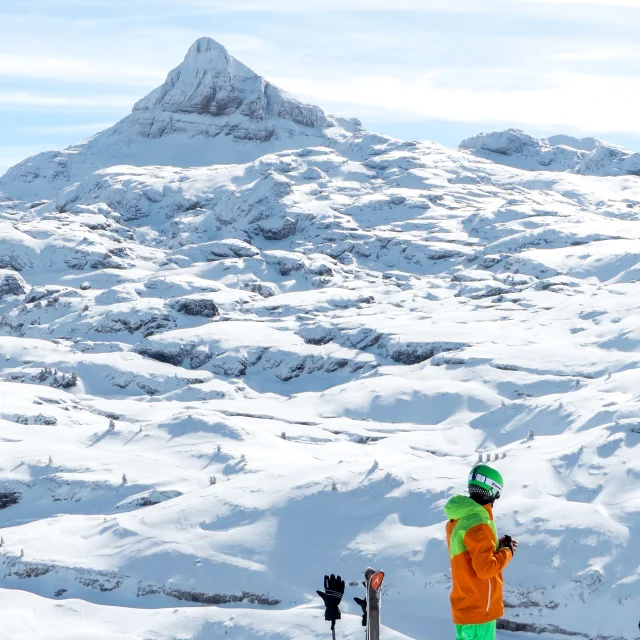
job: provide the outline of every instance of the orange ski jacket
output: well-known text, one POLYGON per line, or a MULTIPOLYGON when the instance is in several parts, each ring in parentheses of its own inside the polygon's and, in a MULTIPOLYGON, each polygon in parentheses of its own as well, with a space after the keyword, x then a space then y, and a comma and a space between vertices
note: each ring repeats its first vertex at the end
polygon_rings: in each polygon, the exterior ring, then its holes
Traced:
POLYGON ((447 539, 450 555, 453 585, 450 598, 454 624, 481 624, 495 620, 504 615, 502 571, 512 559, 511 549, 498 548, 498 538, 491 506, 478 504, 469 497, 458 495, 450 499, 443 510, 449 520, 446 526, 447 539))

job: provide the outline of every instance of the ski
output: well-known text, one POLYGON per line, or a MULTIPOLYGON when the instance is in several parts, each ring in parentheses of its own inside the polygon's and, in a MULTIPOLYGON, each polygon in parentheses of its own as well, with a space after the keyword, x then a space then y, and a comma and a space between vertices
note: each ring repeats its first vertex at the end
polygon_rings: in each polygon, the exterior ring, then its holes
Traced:
POLYGON ((379 640, 380 636, 380 619, 381 597, 381 587, 384 577, 384 572, 375 570, 371 568, 367 568, 364 573, 366 590, 367 614, 366 640, 379 640))

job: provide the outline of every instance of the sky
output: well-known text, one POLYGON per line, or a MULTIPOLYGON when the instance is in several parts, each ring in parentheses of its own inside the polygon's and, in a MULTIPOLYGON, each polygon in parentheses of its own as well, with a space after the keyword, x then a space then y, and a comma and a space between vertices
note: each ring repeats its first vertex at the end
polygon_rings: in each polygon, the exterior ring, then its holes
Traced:
POLYGON ((105 128, 129 113, 134 102, 164 81, 167 72, 181 62, 189 46, 201 35, 216 38, 237 58, 279 86, 335 115, 360 117, 367 129, 406 139, 431 139, 452 147, 477 132, 516 127, 541 137, 559 133, 594 136, 640 151, 640 38, 640 0, 19 0, 0 0, 0 172, 34 152, 67 147, 105 128))

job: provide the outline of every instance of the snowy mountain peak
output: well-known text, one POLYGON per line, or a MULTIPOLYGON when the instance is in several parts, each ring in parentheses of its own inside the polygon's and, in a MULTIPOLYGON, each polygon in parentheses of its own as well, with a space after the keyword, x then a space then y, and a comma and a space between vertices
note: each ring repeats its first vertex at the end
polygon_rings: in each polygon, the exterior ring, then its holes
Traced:
POLYGON ((132 113, 108 129, 79 144, 73 145, 61 152, 51 151, 37 154, 12 167, 0 180, 0 191, 12 198, 31 201, 53 198, 58 191, 83 179, 97 170, 116 165, 165 165, 187 167, 250 162, 265 154, 304 147, 331 146, 363 132, 360 121, 327 117, 320 107, 304 103, 273 85, 236 59, 219 42, 207 37, 196 40, 181 63, 169 73, 165 82, 135 104, 132 113))
POLYGON ((217 67, 221 69, 228 69, 233 65, 237 68, 241 68, 245 75, 250 75, 255 76, 256 74, 242 63, 232 56, 224 46, 213 38, 204 36, 199 38, 192 44, 187 53, 183 62, 178 69, 191 65, 212 70, 217 67))
POLYGON ((271 117, 285 119, 307 127, 323 127, 326 123, 325 115, 319 107, 303 103, 280 90, 230 55, 222 45, 210 38, 200 38, 190 48, 183 62, 170 72, 165 83, 135 104, 133 111, 143 111, 157 108, 166 112, 219 116, 229 116, 237 113, 253 120, 264 120, 271 117))
POLYGON ((213 53, 220 56, 224 56, 227 60, 230 56, 226 48, 221 44, 212 38, 210 37, 204 36, 197 39, 189 49, 186 57, 189 58, 197 57, 201 54, 213 53))
POLYGON ((479 157, 485 158, 497 163, 528 170, 568 171, 586 175, 612 176, 619 175, 640 175, 640 155, 618 146, 590 137, 580 139, 567 135, 555 135, 548 138, 538 139, 518 129, 511 128, 502 131, 483 133, 463 140, 458 147, 479 157))

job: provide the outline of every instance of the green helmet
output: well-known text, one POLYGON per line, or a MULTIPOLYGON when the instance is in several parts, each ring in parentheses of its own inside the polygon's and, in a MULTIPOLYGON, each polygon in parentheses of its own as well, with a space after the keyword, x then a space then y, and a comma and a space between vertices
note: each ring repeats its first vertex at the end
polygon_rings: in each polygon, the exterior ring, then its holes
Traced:
POLYGON ((490 466, 485 464, 476 464, 470 472, 468 482, 470 493, 480 493, 493 500, 499 498, 504 486, 504 482, 502 476, 497 470, 490 466))

